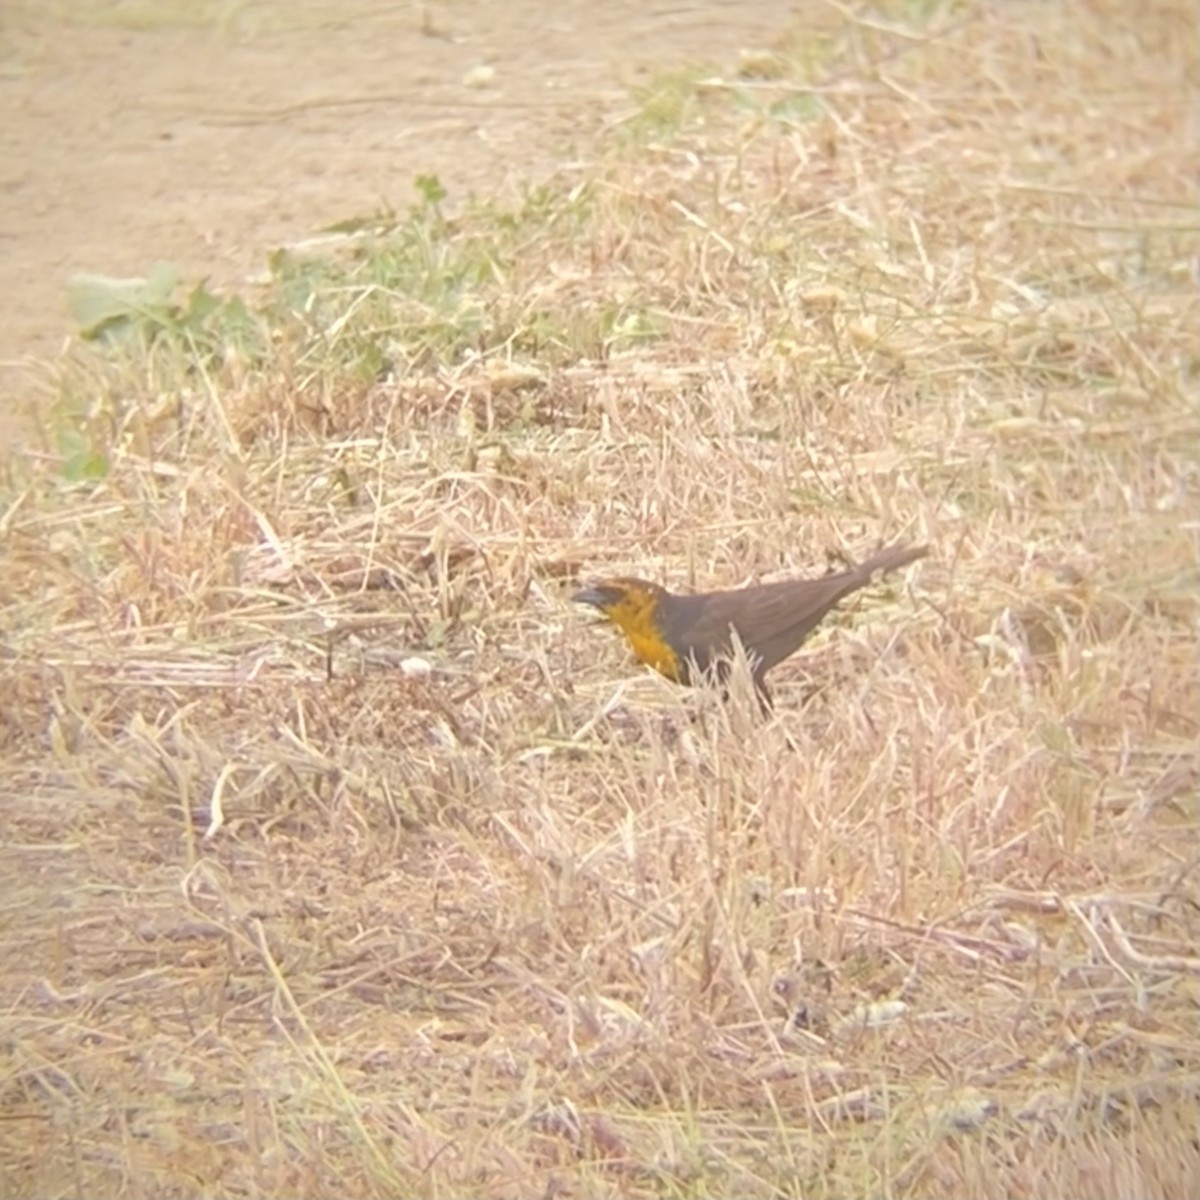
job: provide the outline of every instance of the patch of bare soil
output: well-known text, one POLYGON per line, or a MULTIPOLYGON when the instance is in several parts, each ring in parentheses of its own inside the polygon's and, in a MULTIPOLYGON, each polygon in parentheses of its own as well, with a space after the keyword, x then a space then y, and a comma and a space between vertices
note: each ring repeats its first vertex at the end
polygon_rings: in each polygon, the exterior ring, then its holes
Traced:
POLYGON ((687 62, 728 61, 778 30, 788 13, 771 0, 723 4, 509 0, 504 6, 456 2, 415 5, 348 4, 308 0, 286 4, 135 3, 74 0, 48 5, 19 0, 0 12, 0 208, 0 293, 6 300, 0 331, 0 438, 11 439, 44 391, 42 362, 58 353, 71 331, 64 286, 75 271, 137 276, 159 259, 178 263, 185 276, 236 289, 261 268, 266 253, 346 217, 410 201, 414 176, 435 173, 454 199, 470 192, 490 196, 562 163, 624 109, 628 85, 649 73, 687 62))

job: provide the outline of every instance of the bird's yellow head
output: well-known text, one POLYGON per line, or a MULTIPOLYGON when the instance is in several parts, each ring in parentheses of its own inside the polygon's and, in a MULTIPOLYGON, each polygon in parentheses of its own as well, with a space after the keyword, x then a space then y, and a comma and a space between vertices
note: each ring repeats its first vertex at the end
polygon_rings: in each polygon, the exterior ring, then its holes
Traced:
POLYGON ((638 659, 673 681, 681 680, 681 664, 678 656, 664 636, 659 606, 667 597, 666 591, 657 584, 633 578, 616 578, 596 582, 571 597, 574 602, 591 605, 621 629, 638 659))

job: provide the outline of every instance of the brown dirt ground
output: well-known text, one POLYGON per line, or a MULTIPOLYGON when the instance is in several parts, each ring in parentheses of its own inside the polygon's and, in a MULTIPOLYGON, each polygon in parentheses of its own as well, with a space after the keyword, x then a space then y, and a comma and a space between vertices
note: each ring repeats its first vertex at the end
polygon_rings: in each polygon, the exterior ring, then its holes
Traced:
POLYGON ((349 216, 408 203, 417 174, 435 173, 455 197, 495 194, 553 167, 630 106, 627 87, 653 72, 686 63, 731 61, 741 48, 769 41, 791 14, 776 0, 681 5, 678 0, 562 0, 552 5, 526 0, 493 5, 461 0, 424 4, 338 3, 327 0, 229 5, 203 0, 62 0, 58 3, 11 0, 0 9, 0 294, 6 301, 0 328, 0 443, 18 437, 45 388, 45 363, 60 351, 71 332, 64 287, 75 271, 137 276, 159 259, 178 263, 186 278, 209 277, 217 287, 238 288, 262 266, 266 253, 349 216), (495 72, 481 87, 479 68, 495 72))

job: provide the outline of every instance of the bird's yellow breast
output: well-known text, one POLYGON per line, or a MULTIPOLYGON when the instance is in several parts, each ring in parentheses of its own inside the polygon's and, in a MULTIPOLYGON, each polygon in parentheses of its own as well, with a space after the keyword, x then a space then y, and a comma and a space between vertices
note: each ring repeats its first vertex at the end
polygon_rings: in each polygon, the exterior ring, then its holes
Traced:
POLYGON ((624 633, 634 653, 641 662, 650 666, 672 681, 679 682, 679 671, 678 658, 672 649, 655 630, 641 631, 625 628, 624 633))
POLYGON ((672 681, 681 682, 680 662, 677 655, 660 630, 657 617, 657 597, 646 591, 631 587, 626 590, 619 601, 604 609, 605 614, 624 634, 636 657, 672 681))

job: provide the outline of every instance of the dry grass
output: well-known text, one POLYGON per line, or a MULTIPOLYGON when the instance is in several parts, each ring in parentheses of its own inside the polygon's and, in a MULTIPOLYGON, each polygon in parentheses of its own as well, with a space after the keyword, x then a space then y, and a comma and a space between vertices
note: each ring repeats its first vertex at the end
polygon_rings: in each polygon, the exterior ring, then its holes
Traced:
POLYGON ((339 260, 292 259, 268 302, 274 333, 253 353, 208 357, 165 340, 148 356, 64 371, 60 436, 101 464, 98 481, 68 481, 57 451, 10 464, 0 523, 4 784, 1 1191, 4 1196, 1194 1196, 1198 1177, 1197 564, 1196 55, 1191 6, 1093 3, 831 8, 736 79, 668 80, 614 127, 613 144, 506 217, 483 208, 444 221, 435 204, 339 260), (592 570, 625 570, 708 586, 819 568, 829 551, 861 552, 886 536, 928 540, 936 556, 855 602, 774 679, 778 714, 760 727, 745 697, 726 711, 634 669, 616 638, 567 606, 568 584, 592 570))

